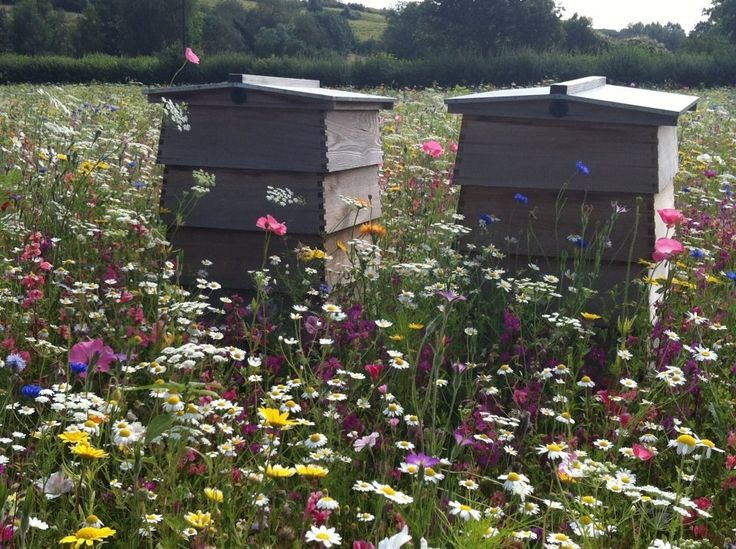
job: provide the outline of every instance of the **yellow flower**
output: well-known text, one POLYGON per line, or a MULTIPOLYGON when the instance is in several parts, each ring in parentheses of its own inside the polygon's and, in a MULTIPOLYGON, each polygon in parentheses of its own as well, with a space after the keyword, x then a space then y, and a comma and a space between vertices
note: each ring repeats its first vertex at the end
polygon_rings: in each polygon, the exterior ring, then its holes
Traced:
POLYGON ((347 245, 344 242, 340 240, 339 239, 336 243, 337 247, 344 252, 347 253, 348 251, 347 245))
POLYGON ((212 488, 204 488, 204 492, 208 499, 214 502, 218 503, 222 503, 224 499, 224 496, 222 491, 218 489, 212 488))
POLYGON ((394 335, 389 336, 389 340, 390 339, 393 341, 400 341, 404 339, 404 336, 398 334, 394 334, 394 335))
POLYGON ((60 540, 60 544, 74 544, 74 549, 77 549, 83 545, 92 546, 95 541, 101 541, 116 534, 116 531, 108 527, 99 528, 91 527, 84 527, 65 537, 60 540))
POLYGON ((262 416, 264 425, 283 429, 287 429, 297 422, 288 419, 289 413, 287 412, 280 412, 280 410, 275 408, 262 408, 257 409, 262 416))
POLYGON ((82 458, 87 459, 99 459, 107 457, 110 455, 101 449, 96 448, 92 446, 87 442, 79 442, 71 448, 72 453, 77 455, 82 458))
POLYGON ((306 465, 296 465, 296 471, 298 475, 306 477, 310 477, 319 478, 323 477, 327 475, 329 471, 327 468, 317 465, 311 464, 306 465))
POLYGON ((67 155, 62 153, 58 153, 57 155, 57 159, 64 161, 68 160, 68 156, 67 155))
POLYGON ((292 476, 297 473, 296 469, 289 467, 284 467, 280 465, 276 464, 277 465, 269 465, 266 470, 266 474, 270 477, 275 478, 287 478, 292 476))
POLYGON ((420 330, 424 328, 424 324, 420 323, 410 323, 408 326, 409 329, 416 330, 420 330))
POLYGON ((602 318, 601 315, 596 314, 587 312, 582 312, 581 315, 584 319, 589 320, 597 320, 602 318))
POLYGON ((195 528, 199 529, 203 529, 211 525, 212 522, 211 513, 203 513, 200 509, 195 512, 190 512, 184 515, 184 519, 191 525, 195 528))
POLYGON ((327 255, 323 250, 319 249, 315 249, 308 247, 304 247, 299 250, 299 259, 305 262, 316 260, 322 260, 326 259, 327 255))
POLYGON ((67 431, 62 434, 57 436, 63 441, 68 444, 88 443, 89 439, 89 434, 83 431, 67 431))

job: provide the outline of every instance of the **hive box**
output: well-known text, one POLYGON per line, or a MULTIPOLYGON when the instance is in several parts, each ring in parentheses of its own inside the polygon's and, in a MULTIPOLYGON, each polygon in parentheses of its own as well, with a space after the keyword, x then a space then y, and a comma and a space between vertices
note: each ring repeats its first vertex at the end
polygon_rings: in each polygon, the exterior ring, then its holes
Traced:
POLYGON ((392 108, 393 98, 320 88, 319 81, 234 74, 224 83, 147 90, 148 101, 157 102, 163 98, 185 104, 191 130, 180 132, 172 121, 164 120, 157 161, 165 165, 161 204, 169 223, 195 182, 191 172, 200 169, 216 176, 216 186, 201 198, 169 236, 173 246, 183 251, 182 283, 192 284, 204 258, 214 262, 208 269, 210 277, 229 289, 251 289, 253 284, 247 271, 260 268, 263 260, 264 233, 255 227, 258 217, 270 214, 287 224, 287 239, 272 238, 269 253, 282 253, 302 245, 323 248, 335 258, 326 265, 327 277, 334 280, 339 273, 338 240, 349 240, 357 226, 381 215, 378 181, 378 165, 383 160, 379 131, 379 109, 392 108), (298 205, 280 206, 266 199, 268 187, 290 189, 302 202, 298 205), (357 213, 340 196, 359 198, 371 204, 357 213))
POLYGON ((677 122, 682 113, 695 108, 698 97, 608 85, 605 77, 594 76, 543 87, 494 91, 447 99, 448 111, 463 114, 454 180, 461 188, 458 208, 469 223, 476 223, 482 214, 496 216, 498 221, 489 225, 487 230, 473 235, 479 245, 492 243, 509 255, 509 264, 539 263, 562 264, 564 258, 575 256, 574 234, 591 243, 595 231, 604 228, 616 205, 629 211, 619 215, 610 235, 610 246, 602 250, 601 292, 640 274, 639 258, 650 258, 656 238, 664 236, 666 230, 655 210, 674 207, 673 180, 678 168, 677 122), (580 160, 591 171, 586 177, 575 168, 580 160), (518 193, 529 199, 526 204, 522 203, 518 193), (583 210, 588 220, 583 224, 583 210))

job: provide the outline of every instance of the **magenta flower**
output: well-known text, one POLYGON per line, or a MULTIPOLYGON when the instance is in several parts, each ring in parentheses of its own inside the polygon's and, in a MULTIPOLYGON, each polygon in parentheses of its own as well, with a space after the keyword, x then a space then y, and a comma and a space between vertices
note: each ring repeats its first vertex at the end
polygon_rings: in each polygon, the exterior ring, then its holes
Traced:
POLYGON ((444 149, 438 142, 434 140, 426 141, 422 146, 422 150, 427 154, 435 158, 439 157, 444 153, 444 149))
POLYGON ((187 61, 193 64, 197 64, 201 63, 199 58, 193 51, 189 46, 185 50, 185 57, 187 61))
POLYGON ((264 217, 260 217, 257 221, 256 226, 261 229, 268 232, 272 232, 279 236, 284 236, 287 231, 287 227, 285 223, 278 222, 276 219, 269 214, 264 217))
POLYGON ((676 255, 683 252, 685 249, 682 243, 677 240, 668 238, 658 238, 655 244, 655 250, 652 255, 653 259, 657 261, 669 260, 676 255))
POLYGON ((407 455, 405 459, 406 463, 419 466, 425 467, 433 467, 441 462, 440 460, 434 457, 427 455, 423 453, 415 454, 417 453, 412 453, 407 455))
POLYGON ((110 363, 117 360, 117 356, 109 346, 105 345, 103 340, 98 338, 90 341, 76 343, 70 350, 69 355, 69 363, 81 363, 85 364, 90 368, 94 367, 94 371, 101 372, 105 372, 109 371, 110 363))
POLYGON ((679 210, 672 208, 659 209, 658 212, 662 220, 668 227, 672 227, 678 224, 682 223, 686 221, 686 217, 679 210))

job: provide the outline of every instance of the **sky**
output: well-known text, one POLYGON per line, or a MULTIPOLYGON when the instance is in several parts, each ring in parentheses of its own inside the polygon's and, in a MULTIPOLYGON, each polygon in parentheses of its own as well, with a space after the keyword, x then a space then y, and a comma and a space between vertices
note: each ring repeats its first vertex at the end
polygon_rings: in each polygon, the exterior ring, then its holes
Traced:
MULTIPOLYGON (((563 18, 567 19, 576 13, 592 18, 594 27, 618 30, 625 27, 630 23, 641 21, 645 23, 658 22, 664 24, 668 22, 679 23, 687 32, 691 31, 698 22, 705 19, 702 15, 703 10, 712 4, 711 0, 557 0, 557 5, 564 8, 563 18)), ((354 0, 369 7, 380 8, 396 6, 398 0, 354 0)))

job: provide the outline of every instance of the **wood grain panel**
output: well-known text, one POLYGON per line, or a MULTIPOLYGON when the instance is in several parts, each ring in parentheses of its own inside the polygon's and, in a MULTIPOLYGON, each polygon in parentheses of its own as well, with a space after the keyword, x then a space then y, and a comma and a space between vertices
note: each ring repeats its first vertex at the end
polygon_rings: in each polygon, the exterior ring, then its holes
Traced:
MULTIPOLYGON (((651 294, 649 287, 641 285, 635 281, 649 274, 649 270, 644 266, 634 263, 629 267, 626 263, 603 261, 600 265, 596 276, 590 286, 599 293, 590 299, 585 307, 585 311, 602 315, 605 321, 614 322, 624 301, 624 290, 628 285, 628 301, 633 302, 641 300, 645 303, 651 303, 651 294)), ((571 261, 563 261, 557 258, 547 258, 511 255, 501 260, 499 266, 507 271, 507 276, 513 276, 518 272, 537 280, 544 274, 556 275, 562 281, 564 293, 572 286, 579 287, 591 281, 588 274, 594 272, 594 264, 583 262, 577 268, 577 274, 575 280, 564 276, 564 272, 576 273, 575 263, 571 261), (539 272, 533 271, 529 266, 530 262, 540 268, 539 272)), ((493 284, 488 291, 498 291, 493 284)))
POLYGON ((325 232, 331 233, 381 217, 381 202, 377 166, 366 167, 332 173, 325 176, 323 184, 325 232), (356 214, 356 210, 340 198, 341 195, 365 200, 370 203, 370 207, 361 210, 356 214))
POLYGON ((557 189, 567 183, 568 189, 603 191, 615 189, 622 192, 653 193, 657 191, 659 179, 658 167, 657 128, 606 128, 600 130, 585 126, 561 126, 500 123, 476 118, 463 119, 454 182, 464 185, 471 185, 551 189, 557 189), (576 163, 580 159, 590 168, 591 173, 588 177, 576 173, 576 163))
MULTIPOLYGON (((202 260, 212 261, 212 265, 207 267, 208 279, 219 283, 225 288, 232 290, 253 290, 253 283, 248 271, 260 269, 263 263, 263 253, 265 238, 264 232, 250 232, 182 227, 169 237, 173 250, 181 250, 182 256, 180 282, 185 285, 194 285, 199 271, 203 269, 202 260)), ((347 229, 333 234, 325 238, 315 235, 288 234, 286 238, 271 237, 267 255, 279 255, 283 258, 294 257, 289 252, 300 246, 310 246, 324 249, 335 258, 325 266, 332 281, 337 281, 346 263, 346 258, 337 245, 338 240, 345 241, 350 239, 351 230, 347 229)))
POLYGON ((378 115, 377 111, 333 111, 325 113, 325 123, 327 150, 327 170, 332 172, 359 167, 379 164, 382 160, 382 150, 380 138, 378 115))
POLYGON ((280 111, 249 109, 229 109, 210 107, 191 107, 188 114, 192 131, 180 132, 169 123, 164 125, 165 139, 159 151, 159 162, 173 166, 289 171, 322 172, 326 164, 324 131, 321 113, 314 111, 280 111))
POLYGON ((481 214, 495 215, 500 221, 490 224, 485 230, 475 229, 465 240, 481 245, 492 243, 504 252, 524 255, 560 257, 565 253, 573 255, 577 245, 566 238, 570 235, 579 235, 589 242, 593 242, 595 234, 601 234, 612 215, 612 201, 629 209, 628 213, 619 214, 610 234, 611 247, 604 250, 603 257, 608 260, 626 261, 633 241, 633 259, 650 256, 656 239, 654 200, 653 195, 645 195, 639 200, 632 194, 602 193, 587 193, 579 191, 567 191, 561 194, 555 191, 537 190, 523 191, 528 200, 528 205, 520 204, 514 198, 518 189, 462 186, 459 198, 458 212, 466 215, 466 224, 472 227, 478 227, 481 214), (583 208, 587 212, 588 220, 584 230, 583 225, 583 208), (638 228, 636 222, 637 202, 639 206, 638 228), (509 238, 516 239, 517 243, 510 242, 509 238))
MULTIPOLYGON (((188 212, 183 222, 186 227, 255 231, 255 223, 259 217, 269 214, 286 223, 289 231, 306 234, 320 234, 324 229, 321 182, 323 174, 272 172, 219 169, 206 171, 215 175, 216 183, 212 190, 200 198, 188 212), (282 206, 266 200, 267 186, 290 189, 298 197, 303 199, 304 203, 282 206)), ((186 199, 186 194, 195 183, 192 174, 193 168, 177 167, 168 167, 163 202, 163 206, 172 213, 165 214, 165 219, 168 223, 186 199)))

